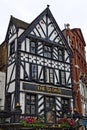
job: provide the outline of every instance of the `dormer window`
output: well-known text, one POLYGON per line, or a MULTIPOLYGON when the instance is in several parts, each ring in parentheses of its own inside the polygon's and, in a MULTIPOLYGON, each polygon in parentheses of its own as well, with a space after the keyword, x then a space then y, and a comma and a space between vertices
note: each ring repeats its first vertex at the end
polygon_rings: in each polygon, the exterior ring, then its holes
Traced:
POLYGON ((15 50, 15 41, 13 41, 10 45, 10 55, 14 54, 15 50))

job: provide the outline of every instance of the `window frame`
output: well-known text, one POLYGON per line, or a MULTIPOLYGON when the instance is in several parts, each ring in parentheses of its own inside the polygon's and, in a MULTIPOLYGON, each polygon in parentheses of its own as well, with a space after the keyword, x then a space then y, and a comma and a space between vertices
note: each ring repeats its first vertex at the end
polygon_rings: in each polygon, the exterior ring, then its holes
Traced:
POLYGON ((64 61, 64 50, 63 49, 59 49, 58 52, 58 60, 60 61, 64 61))
POLYGON ((32 80, 37 81, 38 79, 38 65, 36 64, 31 63, 30 66, 30 80, 32 80), (33 74, 35 74, 35 78, 33 78, 33 74), (35 67, 35 71, 34 68, 33 67, 35 67))
POLYGON ((52 58, 52 47, 45 44, 43 47, 43 52, 44 50, 43 55, 44 57, 48 58, 52 58), (50 50, 49 51, 49 49, 50 49, 50 50))
POLYGON ((26 93, 25 100, 26 105, 25 106, 25 113, 30 115, 36 115, 36 94, 26 93), (29 95, 30 99, 29 104, 27 102, 27 98, 29 95), (35 111, 34 112, 33 114, 32 111, 32 106, 34 106, 35 111), (31 102, 32 98, 33 95, 34 97, 34 101, 35 99, 34 103, 31 102), (28 109, 29 109, 28 107, 30 106, 30 110, 28 111, 30 111, 28 114, 27 110, 28 109))
POLYGON ((54 69, 49 67, 45 67, 45 82, 50 84, 54 84, 54 69), (51 70, 53 74, 53 76, 51 75, 51 70), (53 81, 51 82, 52 79, 53 81), (49 77, 47 78, 47 77, 49 77), (52 76, 52 77, 51 76, 52 76))
POLYGON ((66 84, 66 78, 65 71, 61 70, 59 70, 59 74, 60 84, 65 86, 66 84))
POLYGON ((30 53, 33 54, 37 54, 37 42, 33 40, 31 40, 30 43, 30 53), (34 48, 34 52, 33 50, 34 48), (34 46, 33 47, 33 45, 34 45, 34 46))
POLYGON ((70 109, 70 99, 64 97, 62 98, 61 99, 61 103, 62 109, 63 111, 62 116, 64 116, 64 114, 68 114, 70 109))
POLYGON ((45 107, 44 105, 45 109, 45 114, 46 122, 49 123, 51 122, 49 122, 48 118, 48 114, 49 112, 52 116, 52 122, 51 123, 55 123, 56 117, 55 115, 57 114, 55 113, 56 105, 55 96, 45 96, 45 107), (49 106, 47 108, 46 104, 47 100, 46 102, 46 98, 48 98, 49 106), (51 97, 53 99, 53 103, 51 99, 51 97))

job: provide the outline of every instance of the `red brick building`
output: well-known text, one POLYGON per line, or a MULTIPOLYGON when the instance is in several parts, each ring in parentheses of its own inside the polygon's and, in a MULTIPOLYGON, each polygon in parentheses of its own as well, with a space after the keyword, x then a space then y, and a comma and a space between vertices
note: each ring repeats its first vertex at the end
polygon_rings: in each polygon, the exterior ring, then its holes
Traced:
MULTIPOLYGON (((87 69, 85 68, 87 68, 86 61, 86 54, 85 50, 86 44, 84 40, 84 39, 81 29, 78 28, 70 29, 68 24, 67 23, 65 30, 63 32, 68 42, 69 43, 73 53, 73 61, 72 65, 73 81, 73 90, 74 102, 74 106, 81 115, 82 113, 82 100, 80 86, 79 81, 80 83, 80 79, 82 79, 83 75, 86 76, 87 69)), ((85 83, 85 88, 86 86, 86 82, 85 83)), ((86 78, 84 79, 86 80, 86 78)))

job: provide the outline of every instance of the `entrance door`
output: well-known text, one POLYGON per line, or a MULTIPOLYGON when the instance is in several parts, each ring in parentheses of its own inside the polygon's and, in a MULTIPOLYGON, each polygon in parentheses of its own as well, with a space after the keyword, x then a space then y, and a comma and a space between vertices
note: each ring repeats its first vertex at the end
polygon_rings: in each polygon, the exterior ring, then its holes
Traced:
POLYGON ((45 102, 46 108, 45 106, 46 110, 46 122, 49 123, 55 123, 55 97, 47 96, 45 98, 45 102))

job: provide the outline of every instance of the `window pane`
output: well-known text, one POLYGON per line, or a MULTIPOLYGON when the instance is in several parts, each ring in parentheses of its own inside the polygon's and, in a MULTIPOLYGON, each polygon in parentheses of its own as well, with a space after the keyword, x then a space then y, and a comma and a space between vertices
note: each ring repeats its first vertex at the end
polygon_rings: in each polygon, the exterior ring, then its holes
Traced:
POLYGON ((60 71, 61 75, 60 73, 61 76, 60 77, 61 84, 65 85, 65 72, 64 71, 60 71))
POLYGON ((53 107, 55 102, 53 97, 51 97, 50 100, 50 107, 52 108, 53 107))
POLYGON ((49 108, 49 97, 46 97, 46 108, 49 108))
POLYGON ((48 70, 50 71, 50 83, 53 83, 53 69, 48 70))
POLYGON ((27 105, 26 108, 26 113, 30 114, 30 105, 27 105))
POLYGON ((27 94, 26 99, 26 113, 29 114, 35 114, 35 108, 36 100, 36 96, 31 94, 27 94))
POLYGON ((59 56, 59 61, 63 61, 64 57, 64 55, 63 50, 59 50, 58 54, 59 56))
POLYGON ((50 58, 51 58, 51 47, 47 46, 44 46, 44 56, 50 58))
POLYGON ((31 96, 31 104, 35 104, 35 96, 31 96))
POLYGON ((55 82, 53 80, 54 76, 53 69, 49 68, 50 67, 45 67, 45 76, 46 82, 51 83, 55 82))
POLYGON ((62 102, 62 109, 66 111, 64 112, 68 112, 70 107, 70 104, 68 99, 64 99, 63 97, 62 102))
POLYGON ((35 105, 31 105, 31 114, 35 114, 35 105))
POLYGON ((46 108, 50 108, 49 109, 53 108, 55 103, 55 99, 52 97, 46 97, 46 108))
POLYGON ((31 76, 32 79, 37 79, 37 65, 33 64, 31 66, 31 74, 32 78, 31 76))
POLYGON ((34 54, 36 53, 36 43, 32 41, 30 45, 30 52, 34 54))

